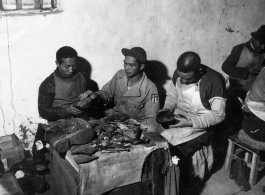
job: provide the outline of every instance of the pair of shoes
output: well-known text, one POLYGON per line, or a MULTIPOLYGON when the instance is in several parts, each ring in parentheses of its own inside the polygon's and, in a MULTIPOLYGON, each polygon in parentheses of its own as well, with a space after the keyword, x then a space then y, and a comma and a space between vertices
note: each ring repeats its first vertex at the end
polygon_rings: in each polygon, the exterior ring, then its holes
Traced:
POLYGON ((246 170, 245 170, 247 166, 246 167, 246 162, 242 160, 238 159, 236 159, 236 161, 233 167, 232 174, 233 172, 232 176, 233 174, 232 178, 234 178, 236 183, 240 188, 242 191, 246 191, 250 190, 250 185, 246 179, 245 172, 246 174, 246 170))

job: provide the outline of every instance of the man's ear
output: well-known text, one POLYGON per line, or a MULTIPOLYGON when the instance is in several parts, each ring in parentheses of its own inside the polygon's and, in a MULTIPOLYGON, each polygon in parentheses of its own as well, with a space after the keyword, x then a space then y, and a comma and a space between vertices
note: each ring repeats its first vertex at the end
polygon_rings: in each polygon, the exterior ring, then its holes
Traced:
POLYGON ((203 75, 205 72, 205 67, 201 66, 200 65, 199 71, 198 71, 200 75, 203 75))
POLYGON ((141 64, 140 69, 141 70, 143 70, 145 68, 145 64, 141 64))
POLYGON ((58 61, 56 60, 55 62, 57 67, 59 67, 59 65, 60 65, 58 61))

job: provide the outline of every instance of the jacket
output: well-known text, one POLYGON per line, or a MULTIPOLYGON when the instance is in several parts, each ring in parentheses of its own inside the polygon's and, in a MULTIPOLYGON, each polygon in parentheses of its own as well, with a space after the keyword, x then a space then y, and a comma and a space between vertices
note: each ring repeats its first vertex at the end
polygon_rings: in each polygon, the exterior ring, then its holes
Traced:
POLYGON ((111 103, 113 100, 115 105, 113 108, 113 113, 123 113, 143 124, 150 125, 153 131, 157 124, 155 120, 156 115, 159 109, 159 102, 158 91, 154 83, 148 79, 145 73, 143 73, 143 77, 141 81, 133 86, 128 90, 127 85, 128 80, 124 70, 119 70, 108 83, 106 83, 103 87, 98 93, 105 103, 111 103))
MULTIPOLYGON (((66 108, 58 107, 54 107, 52 106, 54 98, 55 98, 55 83, 53 73, 45 79, 41 84, 39 88, 38 101, 38 109, 40 117, 41 117, 49 121, 49 122, 53 122, 58 120, 67 118, 67 115, 66 108)), ((97 87, 95 86, 94 81, 93 83, 85 72, 80 72, 84 77, 86 81, 86 90, 90 90, 94 91, 97 87)), ((62 76, 57 68, 55 71, 56 76, 63 78, 63 76, 62 76)))
MULTIPOLYGON (((225 73, 231 77, 232 77, 245 80, 247 79, 249 74, 248 69, 247 67, 236 67, 243 49, 245 46, 246 44, 247 49, 251 52, 253 52, 253 50, 250 45, 250 41, 248 41, 248 42, 240 44, 234 47, 233 48, 230 55, 227 58, 222 65, 222 69, 225 73)), ((260 53, 264 53, 265 52, 264 50, 260 53)))

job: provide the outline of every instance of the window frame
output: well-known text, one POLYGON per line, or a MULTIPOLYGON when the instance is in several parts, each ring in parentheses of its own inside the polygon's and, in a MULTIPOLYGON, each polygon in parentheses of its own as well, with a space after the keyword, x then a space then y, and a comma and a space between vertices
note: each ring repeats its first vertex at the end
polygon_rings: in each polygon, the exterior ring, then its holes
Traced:
POLYGON ((35 7, 33 8, 23 8, 22 5, 22 1, 24 0, 15 0, 16 4, 16 9, 4 9, 3 0, 0 0, 0 15, 6 15, 4 16, 13 15, 22 15, 41 14, 46 14, 58 12, 62 12, 59 9, 60 0, 50 0, 51 2, 51 7, 44 7, 44 0, 33 0, 35 7))

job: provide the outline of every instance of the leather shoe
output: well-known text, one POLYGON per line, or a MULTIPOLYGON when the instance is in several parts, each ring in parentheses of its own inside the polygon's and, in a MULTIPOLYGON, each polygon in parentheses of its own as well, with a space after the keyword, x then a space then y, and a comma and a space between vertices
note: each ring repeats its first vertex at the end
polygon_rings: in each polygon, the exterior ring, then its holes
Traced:
POLYGON ((245 169, 246 167, 246 162, 239 159, 236 159, 236 161, 234 167, 234 176, 236 184, 239 186, 242 191, 246 191, 250 190, 250 185, 246 179, 245 175, 246 171, 245 169))

